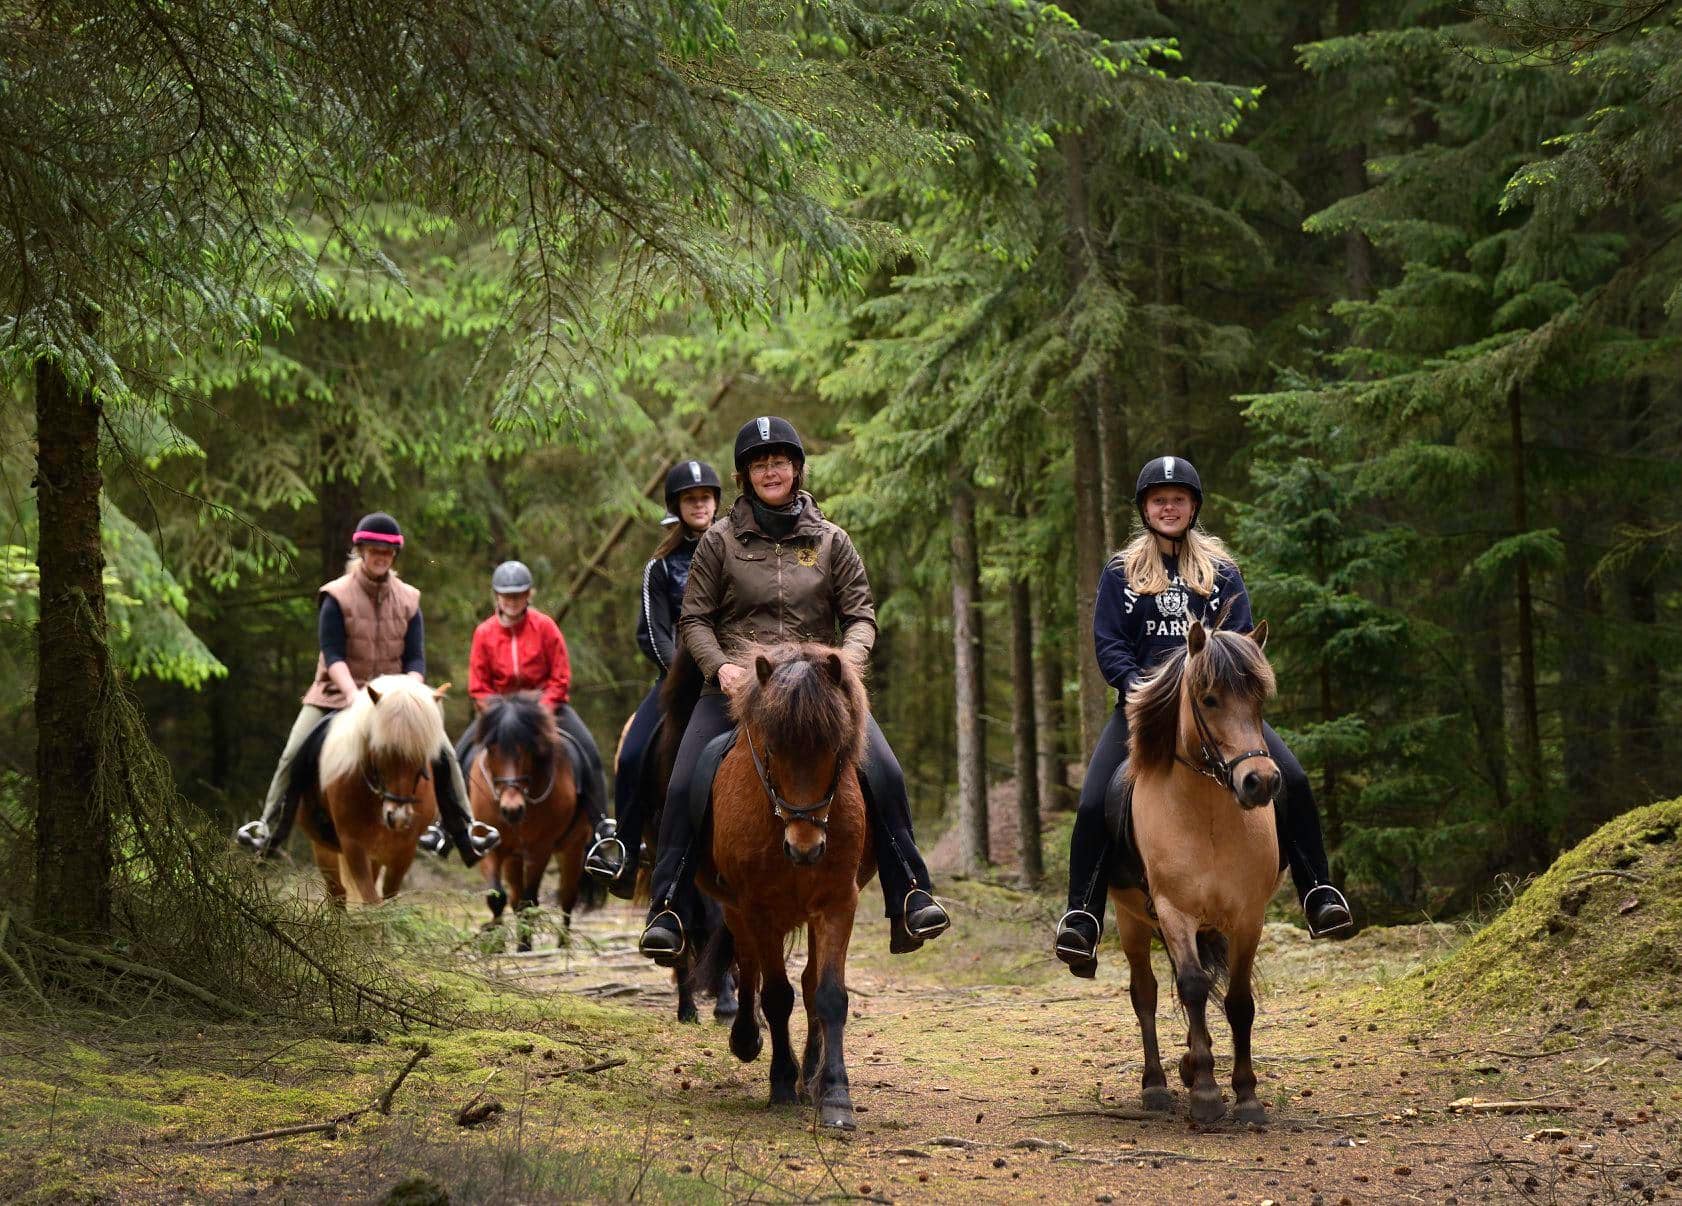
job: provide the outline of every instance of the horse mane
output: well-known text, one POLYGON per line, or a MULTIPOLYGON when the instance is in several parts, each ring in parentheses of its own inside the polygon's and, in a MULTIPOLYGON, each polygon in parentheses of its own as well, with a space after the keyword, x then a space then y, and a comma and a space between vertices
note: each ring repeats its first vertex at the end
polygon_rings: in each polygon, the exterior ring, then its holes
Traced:
POLYGON ((432 690, 419 680, 404 674, 380 676, 367 684, 382 696, 377 706, 366 690, 358 691, 351 702, 328 727, 321 754, 319 782, 324 786, 361 770, 368 756, 386 755, 408 764, 430 763, 448 744, 441 713, 432 690))
POLYGON ((769 742, 774 738, 778 753, 798 760, 837 753, 848 763, 856 763, 862 755, 869 712, 868 698, 861 679, 849 658, 836 649, 816 642, 749 648, 740 660, 753 672, 758 657, 765 656, 775 668, 763 684, 755 671, 748 689, 732 701, 732 712, 739 724, 751 723, 769 742), (830 658, 838 659, 841 672, 839 683, 832 674, 830 658))
POLYGON ((478 736, 480 745, 496 747, 505 754, 529 753, 535 763, 542 764, 552 758, 559 746, 555 719, 538 691, 523 691, 492 698, 479 719, 478 736))
POLYGON ((1135 782, 1141 774, 1163 770, 1174 761, 1179 739, 1181 686, 1186 686, 1195 698, 1213 690, 1258 706, 1275 695, 1276 678, 1261 646, 1247 635, 1225 630, 1209 630, 1204 648, 1193 658, 1185 645, 1172 652, 1155 672, 1129 690, 1125 704, 1129 727, 1129 757, 1126 775, 1135 782))

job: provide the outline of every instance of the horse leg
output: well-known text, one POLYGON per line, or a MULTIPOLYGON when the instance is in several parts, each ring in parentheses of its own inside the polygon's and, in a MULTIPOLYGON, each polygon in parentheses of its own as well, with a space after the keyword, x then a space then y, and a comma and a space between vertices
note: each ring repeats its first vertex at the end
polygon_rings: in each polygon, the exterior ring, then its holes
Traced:
POLYGON ((792 1053, 789 1029, 795 994, 788 977, 782 953, 781 936, 767 936, 762 933, 754 936, 757 958, 763 979, 761 999, 772 1046, 770 1073, 770 1104, 774 1106, 798 1103, 796 1085, 799 1069, 792 1053))
POLYGON ((365 905, 377 904, 379 900, 375 884, 372 865, 366 849, 353 843, 347 842, 341 847, 340 860, 343 872, 349 879, 348 890, 352 902, 365 905))
POLYGON ((1216 1121, 1225 1116, 1226 1105, 1213 1076, 1214 1063, 1211 1038, 1207 1025, 1207 1004, 1212 985, 1210 977, 1201 964, 1197 944, 1197 924, 1194 919, 1159 900, 1157 904, 1159 924, 1175 968, 1177 991, 1188 1018, 1188 1050, 1181 1060, 1181 1080, 1191 1091, 1191 1117, 1200 1122, 1216 1121))
POLYGON ((720 984, 713 1011, 715 1021, 726 1021, 738 1016, 740 1007, 737 992, 736 977, 731 971, 727 970, 722 973, 720 984))
POLYGON ((395 856, 385 867, 382 888, 385 898, 389 899, 399 891, 408 871, 412 865, 414 854, 414 848, 409 848, 395 856))
POLYGON ((318 842, 312 843, 315 861, 321 874, 329 896, 329 903, 342 909, 346 902, 346 888, 340 874, 340 861, 338 852, 318 842))
POLYGON ((1156 1016, 1158 986, 1151 960, 1152 928, 1118 907, 1117 920, 1120 941, 1129 964, 1130 974, 1129 994, 1141 1033, 1144 1058, 1144 1071, 1142 1081, 1142 1103, 1146 1109, 1160 1111, 1173 1109, 1173 1094, 1168 1090, 1161 1060, 1156 1016))
POLYGON ((849 1002, 845 981, 845 966, 856 909, 856 898, 843 907, 818 914, 812 925, 811 958, 819 967, 815 997, 816 1012, 822 1026, 823 1065, 821 1092, 813 1091, 819 1106, 820 1125, 851 1130, 855 1126, 848 1073, 844 1062, 843 1033, 849 1002))
POLYGON ((1234 1114, 1237 1121, 1263 1125, 1267 1118, 1266 1107, 1257 1097, 1251 1050, 1252 1026, 1255 1013, 1252 978, 1253 962, 1260 936, 1260 922, 1253 929, 1235 937, 1230 963, 1229 984, 1225 1000, 1225 1010, 1234 1041, 1234 1066, 1232 1082, 1236 1100, 1234 1114))
POLYGON ((818 1092, 817 1084, 822 1053, 822 1031, 816 1005, 819 966, 815 944, 809 926, 808 943, 808 957, 802 976, 803 1003, 807 1021, 807 1038, 801 1064, 800 1080, 798 1087, 800 1100, 806 1104, 812 1104, 818 1092))
POLYGON ((539 908, 539 894, 549 859, 532 857, 525 860, 523 867, 524 876, 521 886, 520 917, 524 919, 519 923, 520 950, 529 951, 532 946, 533 919, 539 908))
MULTIPOLYGON (((754 952, 744 941, 737 940, 736 957, 739 974, 740 1009, 732 1025, 729 1043, 731 1051, 743 1062, 752 1062, 761 1051, 762 1041, 757 1015, 756 999, 760 981, 759 965, 754 952)), ((739 913, 732 910, 726 912, 726 923, 734 935, 746 934, 746 919, 739 913)))
POLYGON ((570 931, 573 911, 576 907, 580 898, 585 852, 585 842, 569 841, 558 850, 554 859, 558 870, 557 902, 561 909, 563 926, 570 931))
POLYGON ((682 957, 673 972, 678 995, 677 1017, 680 1023, 691 1024, 699 1024, 699 1015, 692 980, 696 965, 696 959, 692 952, 682 957))
MULTIPOLYGON (((531 950, 531 909, 535 904, 534 900, 529 902, 527 885, 529 876, 528 864, 530 860, 519 852, 512 852, 506 862, 506 881, 516 894, 514 919, 517 951, 524 952, 531 950)), ((540 879, 542 868, 541 863, 538 871, 540 879)))
POLYGON ((481 863, 488 886, 485 898, 492 917, 481 929, 486 934, 496 933, 496 951, 506 950, 506 938, 502 928, 502 917, 508 902, 508 894, 504 885, 502 872, 505 859, 500 851, 492 851, 481 863))

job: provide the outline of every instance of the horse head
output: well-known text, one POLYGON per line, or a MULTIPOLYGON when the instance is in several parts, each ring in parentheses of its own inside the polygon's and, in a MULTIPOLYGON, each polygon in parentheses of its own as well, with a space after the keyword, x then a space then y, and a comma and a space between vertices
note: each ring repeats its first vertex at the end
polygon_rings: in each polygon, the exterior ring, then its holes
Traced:
POLYGON ((489 781, 503 819, 515 826, 524 819, 529 806, 546 800, 554 789, 559 739, 553 716, 537 692, 522 692, 492 699, 481 719, 479 732, 483 744, 482 773, 489 781))
POLYGON ((322 755, 322 782, 330 782, 357 767, 367 790, 380 800, 381 819, 389 829, 402 830, 413 826, 421 782, 431 777, 431 765, 447 744, 438 702, 444 688, 435 691, 405 674, 376 678, 353 703, 343 725, 332 728, 322 755))
POLYGON ((1265 620, 1248 634, 1206 629, 1195 619, 1188 628, 1180 732, 1184 748, 1192 752, 1193 768, 1228 787, 1242 808, 1251 809, 1272 802, 1280 790, 1283 775, 1267 751, 1262 725, 1263 706, 1276 692, 1275 676, 1264 651, 1268 631, 1265 620))
POLYGON ((773 815, 783 826, 783 853, 797 865, 812 865, 824 857, 831 809, 843 775, 855 768, 861 754, 868 715, 868 702, 858 674, 837 650, 819 645, 786 645, 760 652, 754 657, 755 680, 733 701, 733 708, 773 815))

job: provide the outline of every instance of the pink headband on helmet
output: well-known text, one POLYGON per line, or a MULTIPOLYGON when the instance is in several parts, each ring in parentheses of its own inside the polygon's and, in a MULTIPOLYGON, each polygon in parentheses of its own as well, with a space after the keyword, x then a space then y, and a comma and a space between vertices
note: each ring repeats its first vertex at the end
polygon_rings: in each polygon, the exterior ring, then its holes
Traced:
POLYGON ((353 533, 352 544, 367 543, 381 543, 401 548, 404 542, 403 538, 400 534, 396 535, 365 530, 359 530, 353 533))

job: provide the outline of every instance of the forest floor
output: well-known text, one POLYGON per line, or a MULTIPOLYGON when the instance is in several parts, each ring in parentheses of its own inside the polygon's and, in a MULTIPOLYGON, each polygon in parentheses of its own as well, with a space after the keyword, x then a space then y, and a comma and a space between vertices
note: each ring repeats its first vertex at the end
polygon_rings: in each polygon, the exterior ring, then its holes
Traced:
MULTIPOLYGON (((470 953, 481 906, 467 876, 437 871, 409 902, 416 948, 437 961, 451 934, 475 974, 449 979, 465 1020, 450 1032, 309 1037, 227 1025, 179 1035, 81 1036, 52 1029, 0 1032, 0 1197, 50 1201, 358 1201, 477 1202, 577 1200, 1298 1202, 1647 1201, 1682 1196, 1682 1038, 1670 1017, 1637 1004, 1615 1010, 1588 1003, 1524 1023, 1417 1009, 1392 990, 1407 972, 1439 960, 1462 936, 1447 925, 1371 929, 1344 943, 1313 943, 1290 925, 1268 926, 1254 1048, 1270 1125, 1191 1124, 1182 1091, 1173 1114, 1147 1116, 1138 1108, 1139 1042, 1119 953, 1109 946, 1097 981, 1074 981, 1045 953, 1051 913, 1044 899, 977 882, 953 884, 954 932, 909 957, 890 958, 873 888, 855 935, 847 1055, 859 1127, 849 1134, 815 1131, 806 1112, 767 1109, 767 1060, 738 1064, 704 1004, 702 1025, 678 1025, 671 980, 634 953, 639 914, 621 902, 579 919, 569 946, 548 934, 530 955, 470 953), (211 1147, 217 1141, 328 1121, 375 1102, 424 1043, 427 1050, 391 1098, 389 1115, 373 1108, 327 1131, 211 1147), (459 1124, 464 1106, 500 1106, 476 1127, 459 1124)), ((1184 1028, 1166 988, 1159 1011, 1166 1057, 1177 1051, 1184 1028)), ((1231 1051, 1224 1021, 1216 1020, 1217 1052, 1231 1051)))

